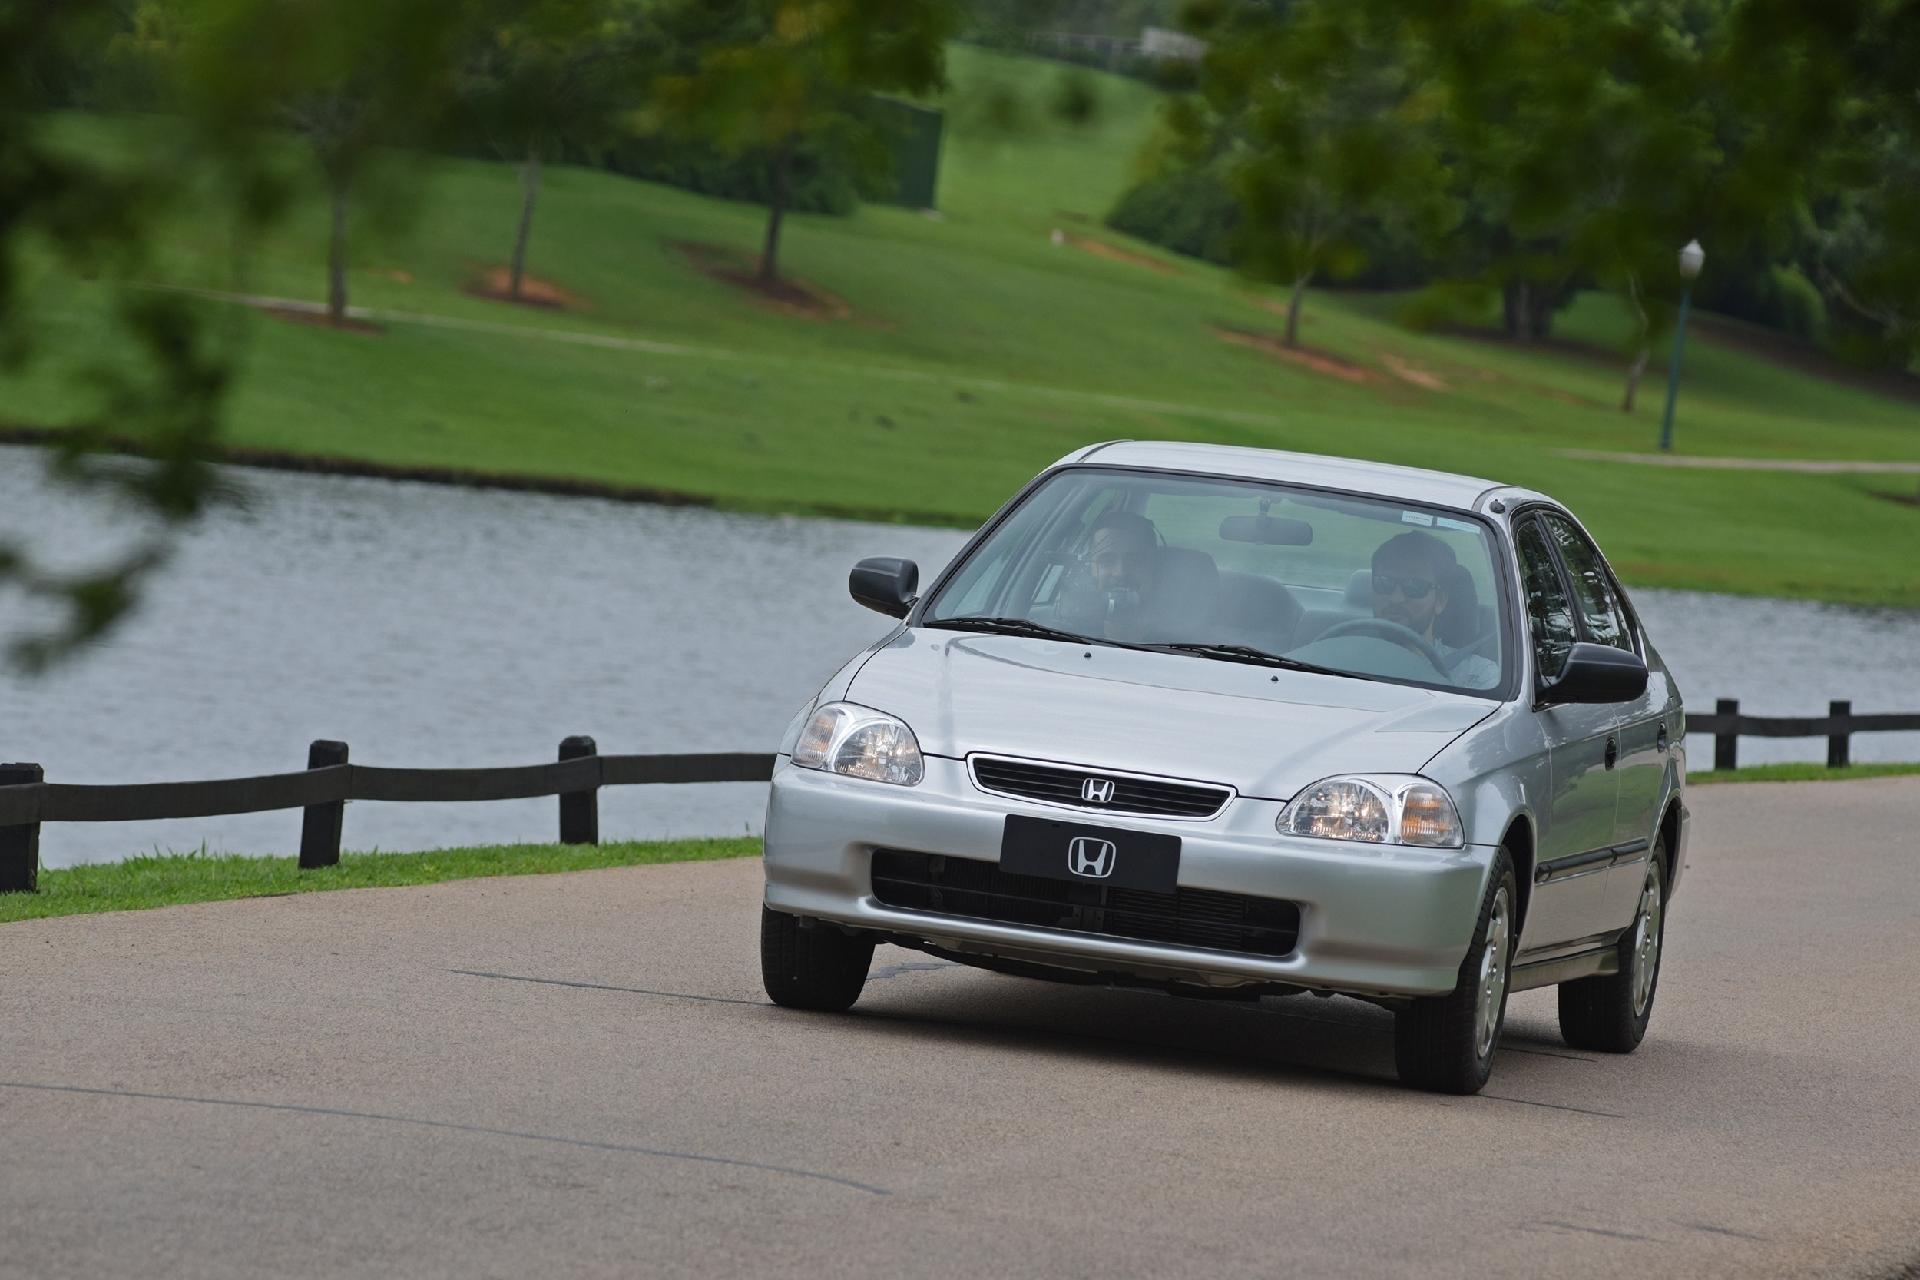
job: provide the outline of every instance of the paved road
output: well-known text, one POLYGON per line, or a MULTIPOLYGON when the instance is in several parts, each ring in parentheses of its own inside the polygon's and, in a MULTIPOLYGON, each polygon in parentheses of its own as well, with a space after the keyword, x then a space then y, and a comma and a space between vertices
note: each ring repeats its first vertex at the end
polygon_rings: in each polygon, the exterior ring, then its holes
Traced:
POLYGON ((53 1276, 937 1275, 1886 1276, 1920 1256, 1920 779, 1700 788, 1690 879, 1674 906, 1666 972, 1650 1041, 1626 1060, 1567 1051, 1555 1035, 1550 991, 1518 996, 1492 1086, 1474 1100, 1417 1095, 1391 1084, 1389 1021, 1368 1005, 1300 996, 1249 1007, 1053 987, 882 950, 865 999, 849 1017, 793 1014, 763 1003, 754 958, 758 864, 742 861, 317 895, 6 925, 0 944, 0 1275, 53 1276))

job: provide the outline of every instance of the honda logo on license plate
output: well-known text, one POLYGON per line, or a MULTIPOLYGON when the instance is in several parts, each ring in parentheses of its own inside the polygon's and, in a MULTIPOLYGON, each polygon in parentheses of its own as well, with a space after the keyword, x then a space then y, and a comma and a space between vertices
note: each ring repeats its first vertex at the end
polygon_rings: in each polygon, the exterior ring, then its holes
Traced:
POLYGON ((1112 842, 1088 837, 1079 837, 1072 840, 1068 847, 1068 868, 1072 874, 1087 878, 1105 879, 1112 874, 1116 861, 1115 846, 1112 842))

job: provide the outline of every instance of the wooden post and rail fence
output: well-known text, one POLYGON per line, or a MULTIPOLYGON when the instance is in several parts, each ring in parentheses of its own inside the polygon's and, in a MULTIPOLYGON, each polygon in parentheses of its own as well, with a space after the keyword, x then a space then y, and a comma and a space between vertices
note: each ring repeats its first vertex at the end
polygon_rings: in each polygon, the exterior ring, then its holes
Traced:
POLYGON ((0 892, 35 890, 37 884, 39 827, 44 822, 150 821, 296 809, 303 810, 298 866, 306 870, 338 864, 346 801, 417 802, 467 802, 559 796, 559 842, 569 844, 599 844, 598 790, 611 786, 768 781, 775 757, 763 754, 600 755, 592 737, 575 736, 561 742, 557 762, 511 767, 437 769, 391 768, 350 764, 347 743, 324 740, 312 742, 305 771, 212 781, 115 785, 46 783, 40 764, 0 764, 0 892))
MULTIPOLYGON (((598 844, 598 790, 611 786, 767 781, 774 767, 772 754, 599 755, 594 739, 576 735, 561 741, 556 762, 523 766, 445 769, 388 768, 350 764, 348 744, 324 739, 311 743, 306 771, 210 781, 108 785, 48 783, 39 764, 0 764, 0 892, 33 891, 37 888, 39 831, 41 823, 167 820, 295 809, 304 811, 298 865, 307 870, 339 863, 346 801, 413 802, 469 802, 558 796, 560 843, 598 844)), ((1920 713, 1853 714, 1849 701, 1832 701, 1826 717, 1759 717, 1740 713, 1738 700, 1722 699, 1712 714, 1688 715, 1687 733, 1715 736, 1714 769, 1736 768, 1738 737, 1826 737, 1829 768, 1849 764, 1852 733, 1920 730, 1920 713)))

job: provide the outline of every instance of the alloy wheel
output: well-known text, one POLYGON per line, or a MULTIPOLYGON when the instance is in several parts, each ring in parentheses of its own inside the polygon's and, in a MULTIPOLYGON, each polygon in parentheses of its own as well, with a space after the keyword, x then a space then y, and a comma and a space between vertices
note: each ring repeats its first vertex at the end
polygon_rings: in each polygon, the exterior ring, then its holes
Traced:
POLYGON ((1662 931, 1663 900, 1657 865, 1650 865, 1637 914, 1633 939, 1632 984, 1633 1013, 1636 1018, 1644 1016, 1651 1001, 1658 972, 1662 931))
POLYGON ((1480 964, 1478 989, 1479 995, 1475 1012, 1475 1045, 1477 1055, 1485 1059, 1491 1052, 1498 1029, 1508 982, 1508 973, 1511 913, 1507 888, 1503 885, 1497 892, 1487 926, 1485 942, 1480 964))

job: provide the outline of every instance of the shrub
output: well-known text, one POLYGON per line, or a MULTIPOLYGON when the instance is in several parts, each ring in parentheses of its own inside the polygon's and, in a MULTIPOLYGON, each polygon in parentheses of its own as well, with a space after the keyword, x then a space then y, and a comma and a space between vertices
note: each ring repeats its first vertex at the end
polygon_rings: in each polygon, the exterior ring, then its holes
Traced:
POLYGON ((1212 171, 1189 169, 1154 176, 1125 191, 1107 218, 1107 226, 1178 253, 1223 265, 1231 263, 1230 243, 1239 217, 1238 205, 1224 183, 1212 171))

